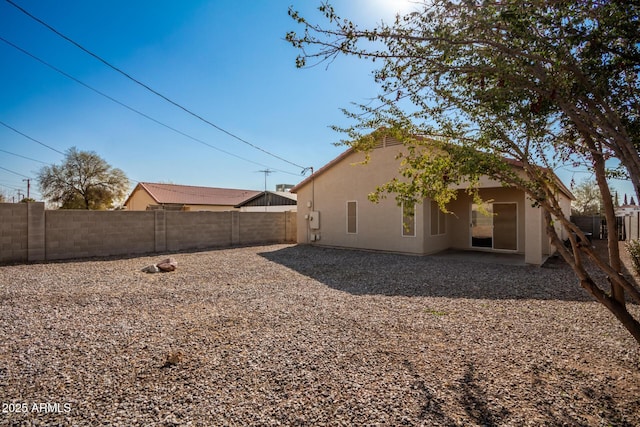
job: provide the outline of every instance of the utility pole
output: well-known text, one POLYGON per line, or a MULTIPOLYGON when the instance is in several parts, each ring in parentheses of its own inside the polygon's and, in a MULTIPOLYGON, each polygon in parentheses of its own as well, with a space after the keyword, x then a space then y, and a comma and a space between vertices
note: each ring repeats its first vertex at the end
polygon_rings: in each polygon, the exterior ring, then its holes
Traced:
POLYGON ((27 178, 22 180, 27 182, 27 199, 30 199, 30 178, 27 178))

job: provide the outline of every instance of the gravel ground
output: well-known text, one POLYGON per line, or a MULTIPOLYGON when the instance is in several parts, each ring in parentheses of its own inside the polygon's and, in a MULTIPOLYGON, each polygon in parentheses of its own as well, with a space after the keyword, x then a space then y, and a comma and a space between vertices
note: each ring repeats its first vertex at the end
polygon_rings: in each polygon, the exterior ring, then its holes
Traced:
MULTIPOLYGON (((0 267, 0 426, 60 425, 185 426, 238 425, 490 425, 537 426, 543 425, 640 426, 640 347, 616 321, 579 288, 570 270, 558 261, 543 267, 496 265, 438 257, 418 257, 285 245, 173 254, 179 264, 176 272, 147 274, 139 269, 163 258, 159 256, 0 267)), ((639 316, 640 306, 630 307, 639 316)))

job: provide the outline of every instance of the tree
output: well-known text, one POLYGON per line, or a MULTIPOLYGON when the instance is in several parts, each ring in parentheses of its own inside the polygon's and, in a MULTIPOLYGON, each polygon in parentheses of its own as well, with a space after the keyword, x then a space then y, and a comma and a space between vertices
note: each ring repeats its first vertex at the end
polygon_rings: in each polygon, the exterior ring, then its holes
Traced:
POLYGON ((573 188, 572 187, 572 192, 576 199, 572 203, 572 214, 577 215, 598 215, 601 211, 601 206, 604 204, 597 183, 593 180, 585 179, 573 188))
POLYGON ((476 183, 483 174, 523 190, 531 201, 542 208, 550 240, 577 275, 581 286, 613 313, 640 344, 640 323, 626 308, 627 295, 640 303, 640 289, 623 275, 616 235, 609 232, 607 259, 601 258, 586 242, 584 234, 562 214, 557 197, 559 187, 551 172, 556 165, 582 165, 593 173, 603 201, 603 210, 608 229, 615 229, 615 211, 607 177, 627 175, 640 195, 640 35, 638 20, 640 6, 635 2, 609 1, 555 2, 540 0, 525 1, 435 0, 421 3, 419 10, 397 18, 392 25, 381 23, 374 28, 364 30, 351 21, 340 18, 327 2, 318 7, 328 24, 324 26, 312 23, 291 8, 288 13, 305 30, 300 34, 289 32, 286 39, 302 52, 295 62, 301 68, 312 62, 333 61, 338 55, 352 55, 381 63, 373 77, 382 89, 376 105, 359 105, 356 111, 344 111, 356 123, 345 130, 348 144, 359 150, 370 150, 379 136, 390 134, 403 142, 409 152, 400 162, 399 176, 371 193, 373 202, 392 192, 398 201, 419 201, 429 196, 443 208, 456 194, 449 184, 467 183, 467 191, 479 198, 476 183), (523 168, 524 176, 515 174, 509 164, 516 160, 523 168), (622 167, 610 170, 606 161, 616 158, 622 167), (569 236, 570 247, 564 246, 558 227, 569 236), (584 264, 588 260, 604 274, 595 274, 584 264))
POLYGON ((112 208, 115 202, 122 199, 127 193, 129 186, 129 181, 123 171, 112 167, 94 152, 80 151, 73 147, 67 151, 65 159, 61 165, 44 166, 39 172, 38 181, 43 197, 50 202, 59 204, 62 209, 81 209, 102 210, 112 208))

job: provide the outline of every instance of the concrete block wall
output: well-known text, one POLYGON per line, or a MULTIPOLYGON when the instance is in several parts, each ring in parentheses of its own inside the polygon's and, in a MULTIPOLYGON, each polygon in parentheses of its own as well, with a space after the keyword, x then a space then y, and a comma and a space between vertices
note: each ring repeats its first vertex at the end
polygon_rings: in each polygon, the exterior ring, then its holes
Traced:
POLYGON ((43 261, 46 257, 45 247, 46 237, 46 224, 44 210, 44 203, 27 203, 27 209, 28 235, 27 239, 28 255, 28 261, 43 261))
POLYGON ((289 211, 285 213, 285 225, 284 223, 285 229, 284 231, 285 235, 285 242, 290 243, 297 243, 297 211, 289 211))
POLYGON ((131 212, 121 211, 47 210, 45 217, 46 225, 46 259, 56 259, 79 258, 99 256, 124 255, 155 252, 155 217, 152 211, 131 212))
POLYGON ((0 203, 0 262, 6 263, 11 262, 21 262, 28 260, 28 204, 24 203, 8 204, 10 203, 0 203))
POLYGON ((173 251, 214 247, 232 246, 231 212, 178 212, 165 211, 166 221, 166 229, 167 251, 173 251))
POLYGON ((126 255, 255 244, 292 243, 296 242, 296 212, 183 212, 161 211, 120 211, 44 210, 44 203, 0 204, 0 263, 54 260, 76 258, 126 255))
POLYGON ((266 212, 262 213, 258 212, 243 212, 242 215, 238 215, 239 244, 244 245, 256 244, 264 242, 273 242, 282 241, 283 237, 283 231, 286 225, 286 219, 283 213, 266 212))

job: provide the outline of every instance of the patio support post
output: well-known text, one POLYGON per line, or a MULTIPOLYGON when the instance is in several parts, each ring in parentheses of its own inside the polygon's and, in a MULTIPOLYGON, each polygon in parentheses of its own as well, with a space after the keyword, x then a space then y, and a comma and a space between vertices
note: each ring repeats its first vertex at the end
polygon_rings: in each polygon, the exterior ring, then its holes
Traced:
POLYGON ((541 265, 543 262, 543 250, 542 240, 544 237, 543 217, 541 208, 532 206, 532 201, 527 198, 525 201, 525 264, 541 265))

